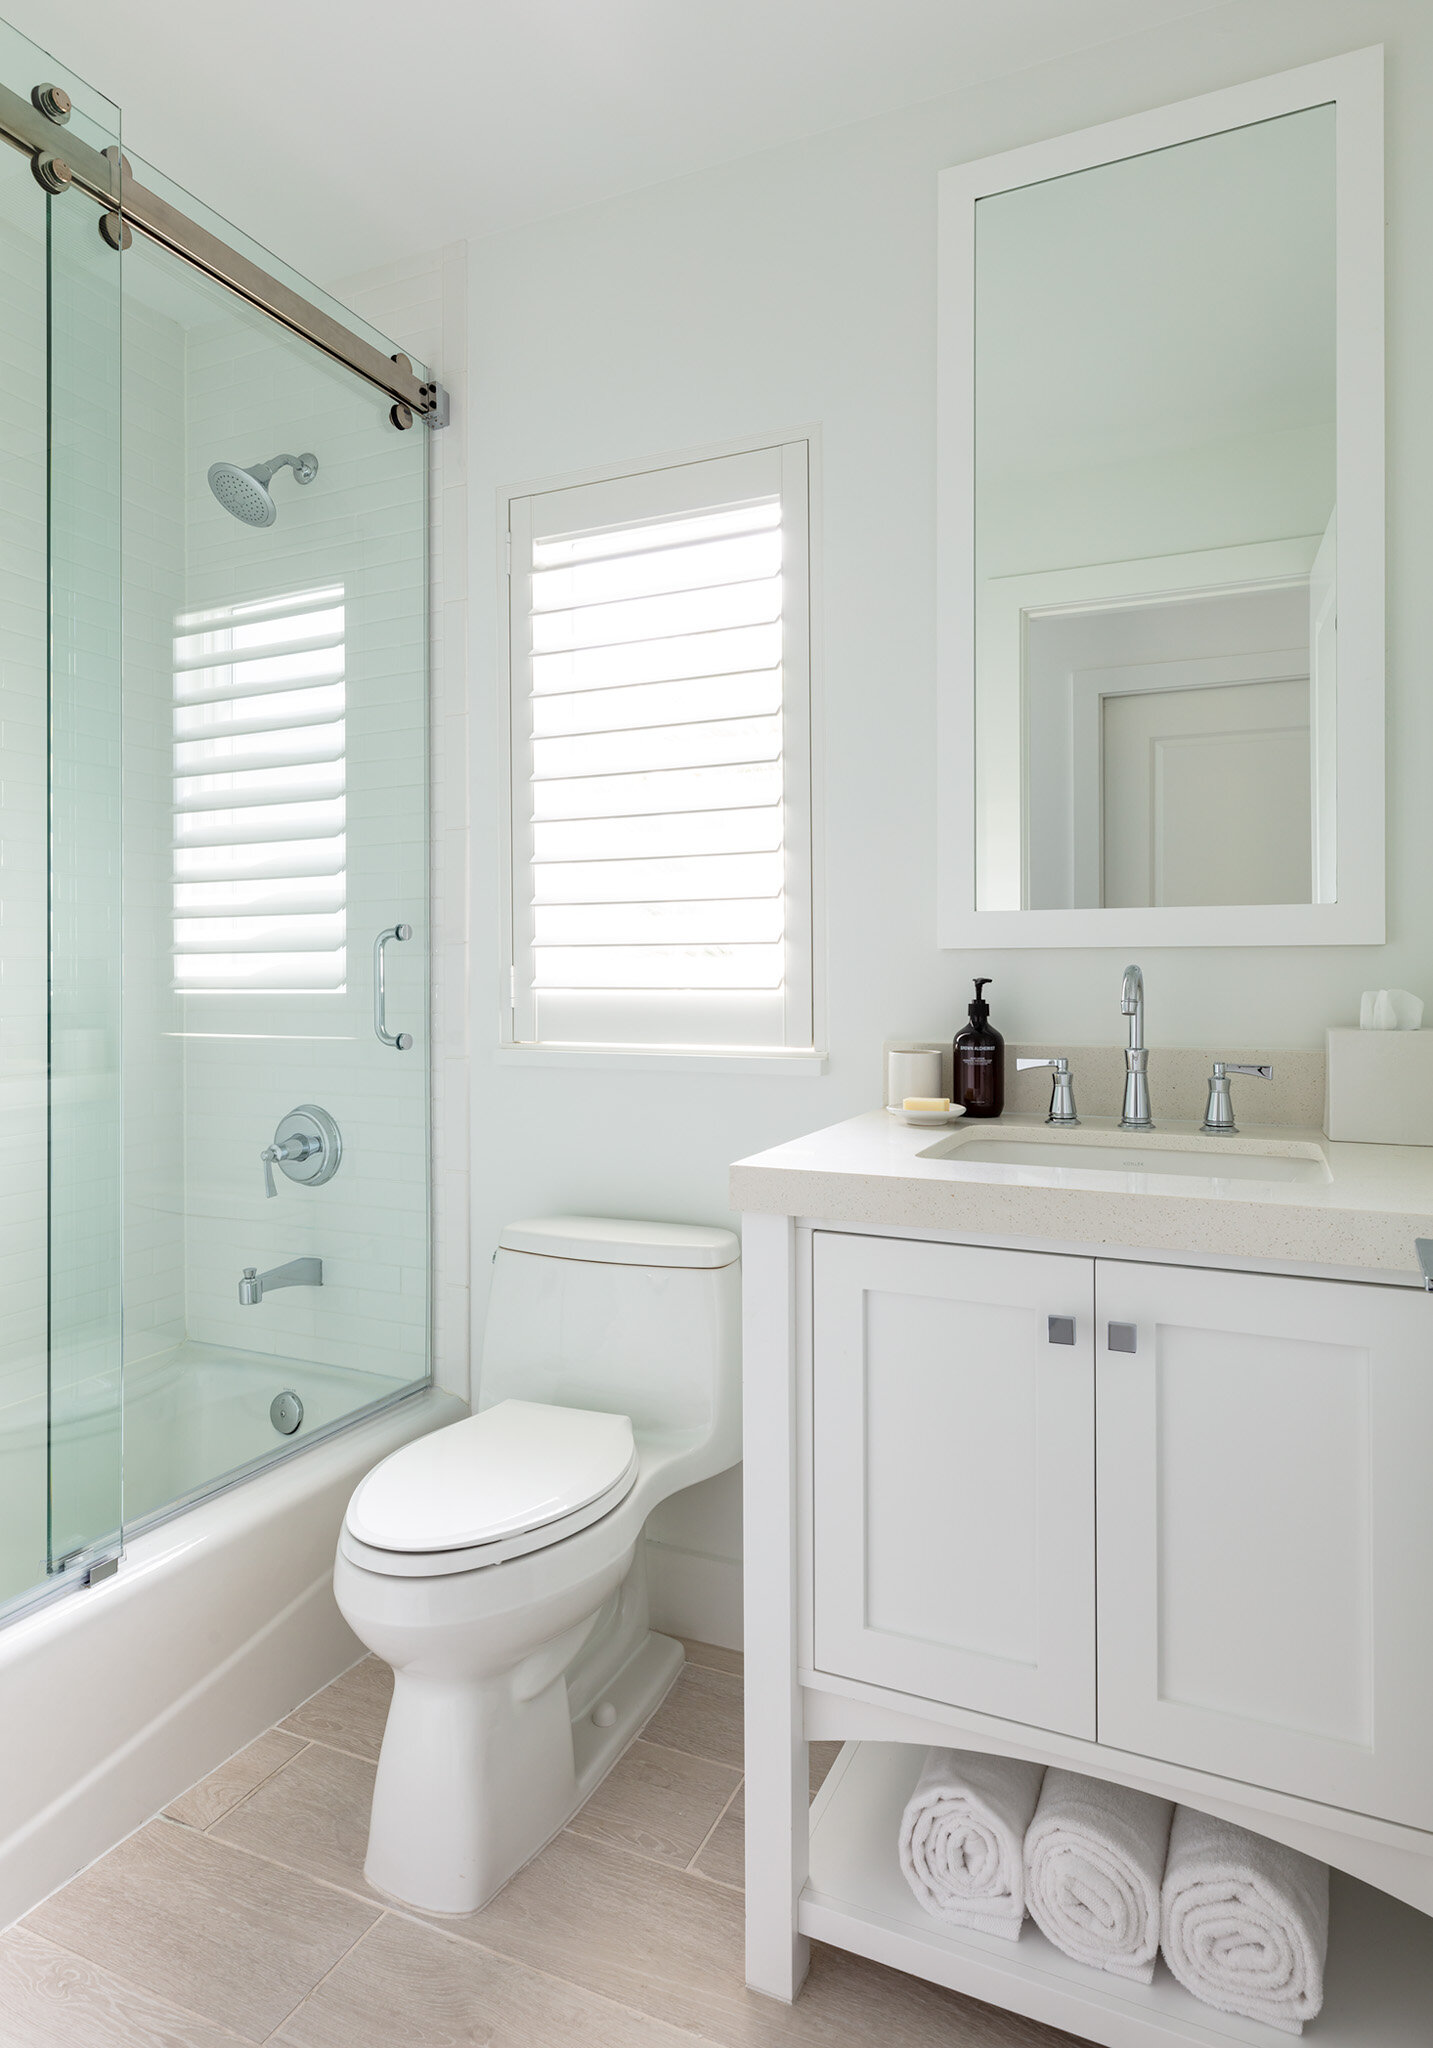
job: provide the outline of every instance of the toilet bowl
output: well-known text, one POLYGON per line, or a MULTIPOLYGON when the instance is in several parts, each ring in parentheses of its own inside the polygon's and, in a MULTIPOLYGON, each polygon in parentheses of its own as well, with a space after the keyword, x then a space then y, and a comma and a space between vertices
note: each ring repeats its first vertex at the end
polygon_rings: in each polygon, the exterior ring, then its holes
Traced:
POLYGON ((473 1415, 406 1445, 370 1472, 352 1495, 340 1535, 334 1582, 339 1608, 361 1642, 393 1667, 396 1680, 375 1785, 365 1877, 378 1890, 428 1912, 465 1914, 484 1904, 573 1814, 658 1704, 682 1667, 681 1645, 650 1630, 641 1538, 647 1515, 667 1496, 739 1460, 740 1246, 731 1232, 703 1227, 561 1216, 508 1226, 499 1240, 473 1415))

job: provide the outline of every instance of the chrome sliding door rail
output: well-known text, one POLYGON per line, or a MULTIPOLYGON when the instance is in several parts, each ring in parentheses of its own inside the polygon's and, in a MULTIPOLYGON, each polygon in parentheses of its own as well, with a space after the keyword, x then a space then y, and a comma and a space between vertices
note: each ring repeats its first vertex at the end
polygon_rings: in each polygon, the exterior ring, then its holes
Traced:
POLYGON ((0 138, 31 157, 37 180, 54 195, 78 189, 106 209, 101 229, 112 246, 119 246, 126 226, 167 249, 374 386, 394 402, 389 416, 396 427, 409 427, 420 417, 435 427, 447 423, 447 394, 434 382, 420 382, 406 356, 389 357, 156 194, 136 182, 118 151, 97 151, 66 131, 67 109, 54 116, 0 84, 0 138))

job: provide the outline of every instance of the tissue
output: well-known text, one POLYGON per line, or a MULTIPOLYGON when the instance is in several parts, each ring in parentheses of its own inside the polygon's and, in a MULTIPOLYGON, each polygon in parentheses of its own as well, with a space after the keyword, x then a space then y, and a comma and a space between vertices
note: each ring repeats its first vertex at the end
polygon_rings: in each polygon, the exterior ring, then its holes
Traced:
POLYGON ((1423 1000, 1402 989, 1385 989, 1363 992, 1360 1003, 1360 1029, 1382 1031, 1416 1031, 1421 1028, 1424 1009, 1423 1000))

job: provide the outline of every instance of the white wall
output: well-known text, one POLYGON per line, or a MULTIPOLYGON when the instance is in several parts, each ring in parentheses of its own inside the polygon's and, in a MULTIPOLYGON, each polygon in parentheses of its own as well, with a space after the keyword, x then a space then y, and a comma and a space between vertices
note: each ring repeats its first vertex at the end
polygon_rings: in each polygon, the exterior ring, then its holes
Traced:
MULTIPOLYGON (((935 174, 941 167, 1383 39, 1389 44, 1391 404, 1390 942, 1385 948, 1145 953, 1152 1045, 1317 1046, 1326 1024, 1351 1021, 1361 987, 1399 982, 1433 997, 1433 924, 1424 901, 1433 853, 1425 770, 1433 735, 1422 596, 1433 527, 1425 484, 1433 410, 1426 371, 1433 321, 1424 239, 1433 155, 1433 13, 1422 0, 1245 0, 953 97, 474 245, 472 338, 474 1074, 473 1273, 478 1282, 504 1219, 566 1208, 726 1222, 729 1160, 876 1104, 882 1038, 947 1034, 963 1022, 969 975, 991 971, 994 1021, 1013 1038, 1068 1044, 1113 1042, 1122 957, 1095 951, 952 954, 935 949, 933 695, 935 174), (810 423, 819 422, 824 446, 821 746, 830 1068, 820 1079, 523 1069, 494 1062, 498 992, 495 501, 499 486, 810 423)), ((706 1556, 737 1551, 729 1484, 722 1515, 681 1504, 663 1517, 662 1536, 706 1556)))

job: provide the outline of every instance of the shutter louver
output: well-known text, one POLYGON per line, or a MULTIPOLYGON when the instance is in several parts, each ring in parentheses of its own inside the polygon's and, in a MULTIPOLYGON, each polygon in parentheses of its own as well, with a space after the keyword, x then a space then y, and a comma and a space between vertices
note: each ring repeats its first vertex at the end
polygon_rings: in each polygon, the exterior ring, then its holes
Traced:
POLYGON ((781 699, 781 507, 773 499, 601 534, 535 542, 532 565, 533 982, 538 990, 779 990, 783 977, 783 781, 781 699))
POLYGON ((176 987, 188 992, 340 992, 346 976, 344 592, 339 586, 180 616, 174 646, 174 964, 176 987))

